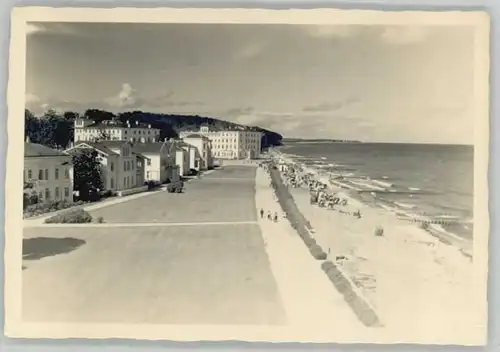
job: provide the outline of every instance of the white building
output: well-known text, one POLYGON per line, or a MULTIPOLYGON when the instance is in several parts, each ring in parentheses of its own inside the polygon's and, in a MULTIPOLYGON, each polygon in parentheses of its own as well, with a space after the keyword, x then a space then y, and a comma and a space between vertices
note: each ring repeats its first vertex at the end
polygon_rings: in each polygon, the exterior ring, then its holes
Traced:
MULTIPOLYGON (((187 150, 182 147, 183 142, 179 141, 175 141, 174 143, 175 155, 175 160, 176 164, 179 168, 179 172, 180 176, 185 176, 189 175, 190 169, 190 151, 188 147, 187 150)), ((190 148, 194 150, 194 147, 190 148)))
POLYGON ((102 141, 98 142, 80 142, 66 151, 71 154, 83 149, 91 149, 97 151, 101 165, 101 174, 104 190, 111 190, 113 191, 129 189, 142 185, 142 180, 137 178, 137 164, 136 166, 137 156, 133 153, 131 143, 124 141, 102 141))
POLYGON ((61 151, 52 149, 42 145, 26 142, 24 146, 24 191, 29 197, 34 196, 38 199, 38 203, 44 203, 63 200, 69 202, 73 202, 73 174, 72 159, 71 155, 61 151))
POLYGON ((183 149, 184 153, 188 154, 187 155, 187 167, 185 166, 183 167, 185 171, 184 172, 183 176, 189 175, 191 170, 193 170, 200 171, 201 161, 201 156, 198 150, 195 146, 189 144, 181 140, 182 141, 177 141, 176 145, 183 149))
POLYGON ((184 136, 182 140, 186 143, 196 148, 199 154, 195 157, 194 162, 195 163, 191 163, 191 168, 198 170, 205 170, 209 169, 213 167, 213 156, 211 148, 211 143, 209 138, 200 134, 196 133, 191 133, 184 136))
POLYGON ((137 122, 123 122, 119 120, 107 120, 97 123, 91 120, 83 118, 77 118, 74 123, 74 139, 75 143, 79 141, 96 141, 96 139, 103 140, 142 142, 154 142, 159 140, 161 130, 153 128, 148 124, 144 124, 137 122))
POLYGON ((167 142, 143 143, 137 143, 133 144, 133 151, 145 157, 144 176, 144 181, 157 181, 163 183, 168 181, 175 182, 180 179, 180 169, 176 162, 176 155, 175 146, 173 141, 165 141, 167 142))
MULTIPOLYGON (((256 131, 242 129, 228 130, 220 130, 218 131, 212 130, 206 125, 204 125, 195 133, 206 137, 210 140, 210 146, 212 157, 219 159, 232 159, 259 158, 261 151, 261 141, 263 133, 256 131)), ((194 133, 193 132, 185 131, 179 133, 180 137, 184 138, 194 133)))

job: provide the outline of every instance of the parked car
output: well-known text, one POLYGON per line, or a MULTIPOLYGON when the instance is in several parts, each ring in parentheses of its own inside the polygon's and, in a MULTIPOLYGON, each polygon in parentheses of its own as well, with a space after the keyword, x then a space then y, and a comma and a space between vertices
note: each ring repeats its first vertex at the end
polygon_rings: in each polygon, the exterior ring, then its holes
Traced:
POLYGON ((184 188, 184 182, 182 181, 178 181, 176 182, 175 182, 167 184, 167 191, 170 193, 182 193, 184 188))

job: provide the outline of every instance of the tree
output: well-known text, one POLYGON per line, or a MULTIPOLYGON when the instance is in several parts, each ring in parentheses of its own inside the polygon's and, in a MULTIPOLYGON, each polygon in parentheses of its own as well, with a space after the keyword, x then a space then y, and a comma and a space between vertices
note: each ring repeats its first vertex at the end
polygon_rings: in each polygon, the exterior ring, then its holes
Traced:
POLYGON ((74 190, 79 192, 79 198, 82 200, 97 200, 92 197, 99 191, 103 189, 103 184, 102 180, 100 158, 96 150, 80 150, 73 155, 74 181, 74 190))
POLYGON ((116 117, 115 116, 112 112, 96 109, 87 109, 84 114, 85 118, 95 121, 97 123, 99 123, 105 120, 111 120, 116 117))

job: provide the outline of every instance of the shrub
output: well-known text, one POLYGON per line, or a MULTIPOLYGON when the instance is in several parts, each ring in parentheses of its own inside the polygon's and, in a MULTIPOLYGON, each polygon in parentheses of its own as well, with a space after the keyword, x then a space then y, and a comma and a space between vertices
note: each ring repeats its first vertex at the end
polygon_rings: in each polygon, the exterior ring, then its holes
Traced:
POLYGON ((375 236, 383 236, 384 232, 384 230, 382 226, 378 226, 375 230, 375 236))
POLYGON ((326 261, 322 263, 321 267, 324 272, 327 273, 336 267, 335 266, 331 261, 326 261))
POLYGON ((315 244, 310 247, 310 252, 316 260, 325 260, 327 259, 327 255, 322 249, 319 245, 315 244))
POLYGON ((88 223, 92 221, 92 216, 87 212, 80 208, 76 209, 72 209, 53 216, 45 220, 45 223, 88 223))
POLYGON ((315 239, 309 236, 308 237, 304 237, 303 240, 306 245, 310 248, 315 245, 317 245, 317 243, 315 239))
POLYGON ((98 217, 97 220, 98 223, 104 223, 104 219, 101 215, 101 217, 98 217))

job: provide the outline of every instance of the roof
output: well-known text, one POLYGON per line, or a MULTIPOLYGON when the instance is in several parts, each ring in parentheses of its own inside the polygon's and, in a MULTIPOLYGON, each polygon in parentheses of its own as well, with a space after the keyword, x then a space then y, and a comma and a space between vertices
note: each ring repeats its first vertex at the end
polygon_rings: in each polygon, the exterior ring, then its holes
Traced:
POLYGON ((131 153, 133 154, 140 158, 144 159, 148 159, 147 157, 140 153, 135 152, 131 153))
POLYGON ((159 153, 164 143, 162 142, 141 142, 133 144, 133 150, 135 153, 146 154, 153 154, 159 153))
POLYGON ((97 142, 94 142, 100 145, 109 148, 120 148, 124 145, 127 144, 131 145, 133 144, 129 141, 119 140, 101 140, 97 142))
POLYGON ((187 135, 183 138, 191 138, 195 139, 193 138, 204 139, 208 139, 208 137, 202 135, 197 133, 193 133, 188 135, 187 135))
POLYGON ((81 147, 86 148, 90 147, 107 155, 119 155, 113 151, 105 146, 100 144, 100 142, 93 142, 81 141, 71 148, 68 149, 67 152, 71 152, 71 151, 76 149, 80 149, 81 147))
POLYGON ((63 151, 58 150, 51 148, 45 146, 40 144, 25 142, 24 147, 24 157, 50 157, 65 156, 69 156, 68 154, 63 151))
MULTIPOLYGON (((127 123, 120 120, 105 120, 101 122, 96 122, 92 121, 94 122, 84 128, 136 128, 151 128, 153 129, 150 124, 146 123, 140 123, 136 124, 134 121, 130 122, 130 126, 127 125, 127 123)), ((82 120, 86 120, 84 119, 79 119, 82 120)))

